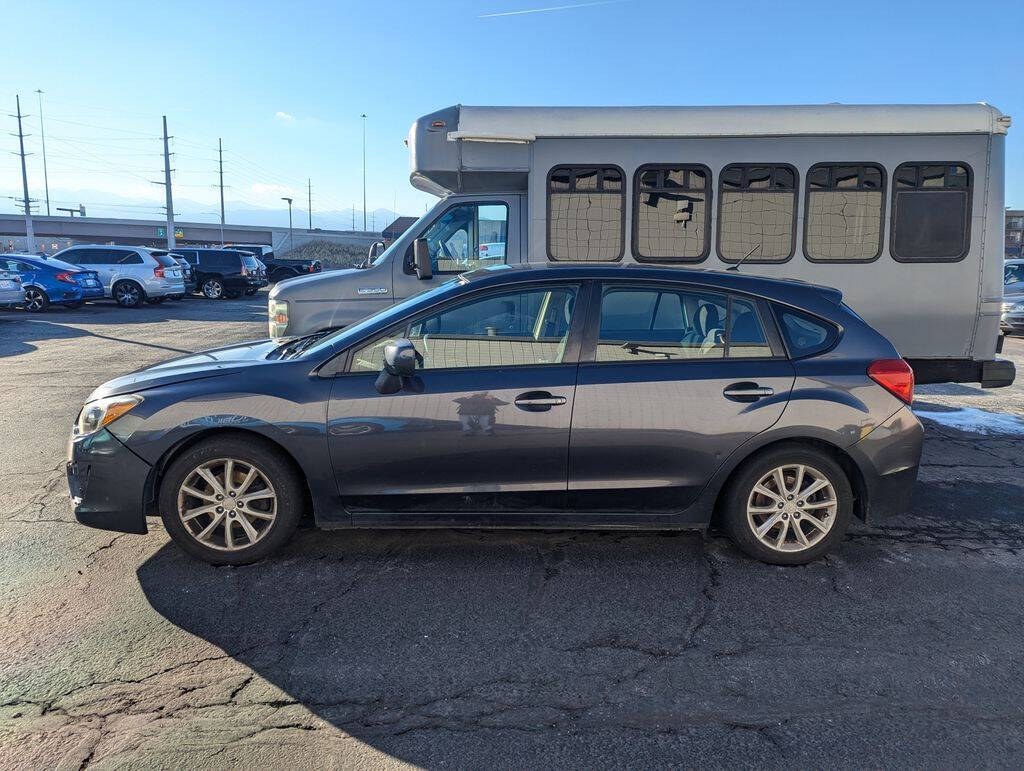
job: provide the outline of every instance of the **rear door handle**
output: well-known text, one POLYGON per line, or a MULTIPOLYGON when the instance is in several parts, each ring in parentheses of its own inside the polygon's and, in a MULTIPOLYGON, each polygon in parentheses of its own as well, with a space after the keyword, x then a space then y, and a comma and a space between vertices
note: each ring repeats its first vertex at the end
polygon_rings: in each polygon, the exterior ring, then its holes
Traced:
POLYGON ((553 395, 549 392, 545 391, 531 391, 523 393, 516 397, 514 402, 517 407, 525 411, 547 411, 553 406, 563 405, 567 401, 565 397, 553 395))
POLYGON ((759 399, 772 396, 774 395, 774 390, 769 387, 764 387, 752 382, 739 382, 727 386, 723 391, 723 395, 729 399, 740 402, 753 402, 759 399))

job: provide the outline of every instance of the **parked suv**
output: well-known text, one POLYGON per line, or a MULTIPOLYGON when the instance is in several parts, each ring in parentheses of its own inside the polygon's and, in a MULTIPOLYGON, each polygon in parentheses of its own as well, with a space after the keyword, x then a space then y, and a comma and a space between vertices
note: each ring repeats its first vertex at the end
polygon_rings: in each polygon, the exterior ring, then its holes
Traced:
POLYGON ((891 344, 845 305, 836 289, 733 273, 649 267, 575 265, 480 269, 406 300, 342 331, 240 345, 179 358, 109 381, 93 392, 80 413, 69 450, 68 477, 77 520, 98 528, 145 534, 147 515, 161 515, 168 534, 190 554, 215 564, 249 563, 281 548, 309 508, 320 527, 582 527, 683 529, 721 524, 743 551, 766 562, 797 565, 820 557, 839 544, 853 516, 870 521, 906 508, 921 458, 923 428, 912 412, 913 372, 891 344))
POLYGON ((5 254, 0 257, 0 271, 12 271, 19 277, 22 296, 19 301, 23 308, 30 312, 42 312, 57 304, 72 308, 80 307, 87 300, 102 299, 104 295, 103 288, 95 271, 85 271, 62 260, 27 254, 5 254))
POLYGON ((193 267, 195 278, 199 291, 208 299, 236 298, 245 293, 252 293, 268 284, 264 271, 260 267, 255 257, 251 253, 228 249, 184 248, 176 248, 175 253, 183 256, 193 267))
POLYGON ((167 253, 177 262, 182 271, 185 291, 181 298, 174 299, 182 299, 185 295, 189 295, 195 293, 198 287, 194 271, 191 265, 184 256, 175 251, 167 253))
POLYGON ((276 282, 294 277, 322 272, 322 264, 320 260, 312 259, 298 259, 276 258, 271 247, 265 245, 247 244, 230 244, 230 248, 248 252, 258 258, 264 266, 270 282, 276 282))
POLYGON ((95 271, 104 289, 105 296, 113 299, 122 307, 137 307, 144 302, 156 304, 170 296, 183 295, 185 291, 181 269, 166 251, 152 250, 144 247, 97 245, 75 245, 56 253, 53 258, 95 271))

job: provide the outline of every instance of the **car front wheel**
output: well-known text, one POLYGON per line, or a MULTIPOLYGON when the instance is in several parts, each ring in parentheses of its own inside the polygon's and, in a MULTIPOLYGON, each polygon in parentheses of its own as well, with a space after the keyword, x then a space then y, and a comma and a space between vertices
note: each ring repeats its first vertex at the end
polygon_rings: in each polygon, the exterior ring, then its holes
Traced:
POLYGON ((220 280, 211 278, 205 281, 202 286, 202 292, 205 297, 209 299, 221 299, 224 295, 224 285, 220 280))
POLYGON ((827 454, 816 449, 791 446, 768 451, 745 464, 737 474, 726 492, 722 514, 726 530, 740 549, 749 555, 765 562, 782 565, 805 564, 823 556, 843 538, 852 516, 853 500, 851 485, 843 469, 827 454))
POLYGON ((145 298, 142 290, 136 283, 129 281, 122 281, 115 284, 112 289, 112 296, 119 306, 127 308, 132 308, 140 306, 145 298))
POLYGON ((50 305, 50 301, 45 291, 36 287, 30 287, 25 289, 24 294, 24 301, 23 305, 24 309, 30 312, 42 312, 47 310, 50 305))
POLYGON ((263 559, 283 546, 292 536, 301 516, 304 499, 299 475, 280 452, 261 441, 243 440, 237 437, 214 437, 198 444, 172 463, 161 484, 159 502, 162 521, 173 540, 190 555, 213 565, 243 565, 263 559))

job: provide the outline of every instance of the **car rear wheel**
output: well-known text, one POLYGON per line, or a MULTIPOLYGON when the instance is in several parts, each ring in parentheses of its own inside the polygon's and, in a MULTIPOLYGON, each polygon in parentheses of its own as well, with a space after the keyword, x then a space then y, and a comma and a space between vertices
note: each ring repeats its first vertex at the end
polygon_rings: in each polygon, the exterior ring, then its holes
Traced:
POLYGON ((36 287, 27 287, 24 292, 24 309, 30 312, 44 312, 50 307, 50 301, 45 291, 36 287))
POLYGON ((259 441, 214 437, 195 446, 172 463, 161 485, 159 503, 162 520, 173 540, 190 555, 214 565, 242 565, 260 560, 282 547, 294 533, 303 509, 301 480, 291 465, 277 450, 259 441))
POLYGON ((209 299, 222 299, 224 295, 224 284, 218 279, 212 278, 206 280, 202 286, 202 292, 205 297, 209 299))
POLYGON ((135 308, 142 304, 145 298, 143 290, 138 285, 131 281, 120 281, 115 284, 112 289, 112 296, 119 306, 127 308, 135 308))
POLYGON ((851 520, 853 499, 850 483, 844 471, 829 455, 816 449, 791 446, 771 450, 753 459, 742 467, 725 493, 723 516, 725 528, 739 548, 749 555, 765 562, 782 565, 805 564, 823 556, 843 538, 851 520))

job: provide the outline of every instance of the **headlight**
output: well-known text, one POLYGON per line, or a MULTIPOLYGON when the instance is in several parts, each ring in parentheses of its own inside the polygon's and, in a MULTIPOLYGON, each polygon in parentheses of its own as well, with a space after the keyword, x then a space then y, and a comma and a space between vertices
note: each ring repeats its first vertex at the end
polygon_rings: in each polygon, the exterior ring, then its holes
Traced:
POLYGON ((98 400, 85 405, 78 418, 76 432, 79 437, 91 434, 110 424, 142 402, 143 398, 137 395, 127 394, 98 400))
POLYGON ((268 302, 269 331, 270 337, 277 338, 285 336, 288 324, 288 305, 287 301, 271 299, 268 302))

